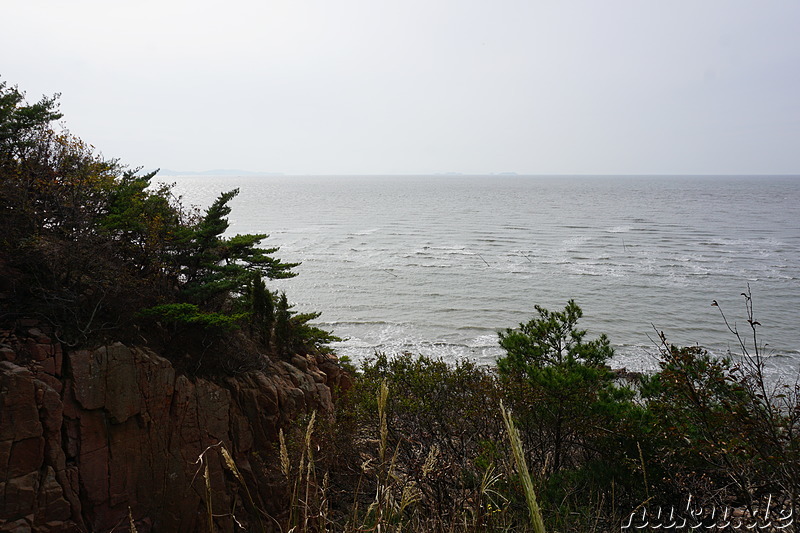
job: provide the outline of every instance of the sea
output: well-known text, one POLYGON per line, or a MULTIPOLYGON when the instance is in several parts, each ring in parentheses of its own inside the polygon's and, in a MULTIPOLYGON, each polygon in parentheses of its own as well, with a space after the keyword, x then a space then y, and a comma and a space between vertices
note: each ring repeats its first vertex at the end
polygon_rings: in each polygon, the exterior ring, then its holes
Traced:
POLYGON ((699 345, 717 354, 742 352, 734 329, 751 352, 755 342, 767 359, 769 372, 795 377, 800 367, 800 176, 519 176, 515 175, 345 176, 166 176, 185 205, 207 207, 221 193, 238 187, 240 193, 231 203, 229 233, 265 233, 264 246, 281 248, 274 256, 288 262, 300 262, 295 279, 270 281, 271 289, 285 291, 298 312, 320 311, 316 324, 344 339, 332 346, 338 354, 357 361, 382 353, 393 355, 408 352, 453 361, 461 357, 490 365, 502 354, 497 333, 537 317, 535 305, 560 311, 571 298, 584 310, 579 326, 587 331, 587 340, 605 332, 617 352, 611 366, 647 372, 658 367, 659 334, 675 345, 699 345), (749 326, 745 294, 750 294, 757 333, 749 326))

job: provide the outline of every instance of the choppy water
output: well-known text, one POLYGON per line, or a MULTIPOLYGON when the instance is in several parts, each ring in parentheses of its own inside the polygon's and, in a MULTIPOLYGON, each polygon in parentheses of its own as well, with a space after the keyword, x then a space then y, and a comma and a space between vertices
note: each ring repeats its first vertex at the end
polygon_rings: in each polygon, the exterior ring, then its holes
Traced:
POLYGON ((295 279, 272 283, 274 288, 284 289, 299 310, 321 310, 320 324, 347 339, 336 346, 338 352, 357 359, 381 351, 422 353, 450 358, 466 356, 489 362, 498 357, 497 331, 533 317, 535 303, 558 310, 572 297, 585 310, 582 325, 592 334, 607 332, 618 353, 618 364, 639 369, 653 367, 655 326, 676 344, 700 344, 718 352, 737 345, 711 302, 716 299, 731 321, 746 329, 742 292, 751 287, 761 336, 778 369, 797 369, 800 354, 800 177, 519 177, 515 176, 345 177, 241 177, 179 177, 171 180, 188 203, 206 206, 221 192, 238 186, 242 192, 231 204, 232 233, 270 233, 265 245, 281 246, 280 259, 303 262, 295 279))

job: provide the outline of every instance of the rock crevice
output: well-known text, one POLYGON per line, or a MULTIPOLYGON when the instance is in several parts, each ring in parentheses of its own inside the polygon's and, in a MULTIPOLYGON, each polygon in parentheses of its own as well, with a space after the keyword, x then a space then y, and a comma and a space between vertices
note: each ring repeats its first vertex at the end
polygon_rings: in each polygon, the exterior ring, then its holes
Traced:
MULTIPOLYGON (((19 324, 15 331, 0 334, 0 531, 108 531, 127 522, 130 512, 138 531, 203 531, 206 493, 197 465, 198 455, 221 442, 233 456, 261 510, 280 512, 284 490, 264 466, 274 454, 278 431, 303 414, 313 411, 330 414, 333 410, 332 397, 336 390, 349 388, 350 380, 331 356, 296 356, 290 361, 268 361, 265 370, 213 381, 179 375, 170 362, 147 348, 116 343, 90 350, 67 350, 52 341, 39 324, 19 324)), ((233 512, 246 521, 248 512, 233 497, 238 488, 224 469, 219 454, 207 454, 212 484, 212 505, 217 516, 215 527, 222 531, 234 531, 233 512)))

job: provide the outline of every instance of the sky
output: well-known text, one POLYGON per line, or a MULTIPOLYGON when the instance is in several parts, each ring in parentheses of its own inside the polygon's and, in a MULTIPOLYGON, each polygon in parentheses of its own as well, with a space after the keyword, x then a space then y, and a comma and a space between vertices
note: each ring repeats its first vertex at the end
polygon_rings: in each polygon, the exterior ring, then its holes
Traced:
POLYGON ((223 2, 160 0, 4 0, 0 23, 0 79, 25 91, 30 102, 58 92, 66 126, 77 136, 134 167, 197 171, 222 168, 293 174, 420 174, 454 172, 473 174, 512 172, 523 174, 800 174, 800 2, 793 0, 742 1, 736 0, 230 0, 223 2))

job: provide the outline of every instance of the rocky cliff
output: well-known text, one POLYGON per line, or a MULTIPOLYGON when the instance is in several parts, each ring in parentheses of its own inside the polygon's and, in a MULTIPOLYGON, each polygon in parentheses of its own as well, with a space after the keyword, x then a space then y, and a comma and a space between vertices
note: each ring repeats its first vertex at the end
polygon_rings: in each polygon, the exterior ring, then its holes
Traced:
POLYGON ((270 521, 261 511, 277 515, 286 504, 286 488, 274 469, 278 430, 303 414, 316 411, 321 415, 332 413, 332 394, 349 386, 349 378, 332 357, 318 355, 266 361, 264 370, 210 381, 179 375, 168 360, 146 348, 115 343, 90 350, 69 350, 54 340, 42 325, 33 320, 18 320, 14 329, 0 331, 0 531, 203 531, 207 530, 207 487, 197 459, 205 449, 216 530, 226 531, 270 521), (251 495, 244 498, 241 485, 224 465, 220 444, 230 451, 251 495), (254 510, 250 496, 260 510, 254 510))

